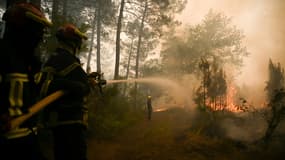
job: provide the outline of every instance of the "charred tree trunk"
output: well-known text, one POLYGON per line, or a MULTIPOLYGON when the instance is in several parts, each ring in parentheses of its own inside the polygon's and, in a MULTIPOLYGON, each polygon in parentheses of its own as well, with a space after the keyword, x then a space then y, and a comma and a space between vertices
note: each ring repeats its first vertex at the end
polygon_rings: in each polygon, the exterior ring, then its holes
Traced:
POLYGON ((284 103, 285 99, 285 91, 281 90, 279 91, 277 91, 277 92, 273 98, 270 103, 271 111, 271 116, 269 120, 268 121, 268 126, 265 134, 263 138, 263 141, 265 142, 266 146, 270 140, 271 139, 274 132, 277 127, 280 123, 282 119, 283 118, 284 118, 285 111, 285 107, 284 103))

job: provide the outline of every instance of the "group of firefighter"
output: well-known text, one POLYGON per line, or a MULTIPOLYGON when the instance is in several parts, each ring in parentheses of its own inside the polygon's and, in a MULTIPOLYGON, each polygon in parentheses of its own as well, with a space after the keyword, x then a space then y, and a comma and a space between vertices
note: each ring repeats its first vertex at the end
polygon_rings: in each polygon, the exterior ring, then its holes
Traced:
POLYGON ((35 53, 42 41, 47 29, 53 25, 45 16, 43 12, 37 6, 27 2, 16 3, 6 9, 2 17, 4 23, 3 32, 0 42, 0 144, 1 160, 17 160, 21 159, 34 160, 39 160, 46 159, 40 147, 37 135, 39 119, 47 125, 53 133, 53 151, 55 160, 87 160, 86 152, 87 148, 86 138, 87 120, 87 109, 85 105, 86 96, 90 93, 90 79, 87 73, 82 69, 80 61, 77 56, 83 42, 88 37, 78 29, 75 25, 70 23, 61 25, 57 30, 55 34, 57 41, 57 46, 55 50, 50 53, 48 59, 44 61, 35 53), (57 91, 63 92, 62 97, 53 102, 39 114, 36 114, 21 123, 14 125, 14 121, 23 117, 33 111, 32 107, 40 102, 44 104, 43 99, 57 91))
MULTIPOLYGON (((87 160, 87 147, 86 138, 88 110, 85 105, 86 99, 94 82, 90 77, 92 77, 83 70, 78 55, 83 42, 88 37, 83 33, 73 24, 69 23, 61 25, 53 36, 57 38, 57 46, 55 50, 50 53, 47 59, 43 61, 36 52, 39 46, 42 41, 47 29, 53 27, 51 22, 45 16, 39 7, 27 2, 20 3, 16 3, 7 8, 2 17, 3 26, 0 42, 0 154, 0 160, 17 160, 21 159, 34 160, 42 160, 46 159, 39 145, 37 134, 39 120, 52 131, 54 160, 87 160), (44 99, 61 90, 61 97, 53 101, 38 114, 33 114, 34 110, 35 104, 45 103, 44 99), (17 124, 15 121, 30 114, 33 115, 17 124)), ((151 108, 151 97, 149 97, 147 105, 151 108)), ((152 117, 149 111, 149 119, 152 117)))

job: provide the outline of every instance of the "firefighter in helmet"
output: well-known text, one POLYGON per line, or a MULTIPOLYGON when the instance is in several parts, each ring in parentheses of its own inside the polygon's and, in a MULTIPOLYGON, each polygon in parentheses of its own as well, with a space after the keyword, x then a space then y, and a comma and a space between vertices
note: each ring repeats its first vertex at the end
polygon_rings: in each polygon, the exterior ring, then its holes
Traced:
POLYGON ((147 99, 147 110, 148 116, 148 120, 151 120, 152 116, 152 110, 153 112, 152 103, 151 98, 152 100, 151 96, 148 96, 147 99))
POLYGON ((87 153, 87 148, 85 136, 87 127, 87 118, 88 110, 85 104, 85 100, 90 91, 90 87, 87 74, 81 66, 80 60, 77 56, 81 47, 83 40, 88 39, 75 25, 68 23, 70 24, 65 24, 59 27, 56 33, 56 37, 58 41, 58 46, 43 66, 42 73, 43 73, 44 81, 42 86, 41 95, 45 95, 58 90, 65 90, 66 94, 62 98, 55 102, 50 106, 48 106, 46 110, 48 121, 48 125, 53 134, 54 158, 56 160, 67 160, 71 159, 82 160, 86 160, 87 153))
POLYGON ((45 29, 53 25, 45 17, 39 8, 32 4, 23 2, 25 3, 16 3, 7 8, 2 17, 4 24, 0 41, 0 110, 0 141, 1 159, 6 159, 4 157, 11 160, 18 159, 38 160, 42 158, 38 149, 38 145, 36 139, 36 130, 37 116, 34 116, 30 119, 19 126, 11 128, 11 121, 28 113, 30 107, 35 103, 38 93, 34 78, 35 73, 39 71, 41 64, 35 53, 35 49, 43 38, 45 29))

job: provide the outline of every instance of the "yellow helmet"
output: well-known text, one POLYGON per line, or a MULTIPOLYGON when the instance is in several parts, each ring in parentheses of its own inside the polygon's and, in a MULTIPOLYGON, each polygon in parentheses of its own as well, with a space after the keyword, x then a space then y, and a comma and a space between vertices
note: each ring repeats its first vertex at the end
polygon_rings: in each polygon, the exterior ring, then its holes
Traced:
POLYGON ((68 23, 59 27, 56 33, 56 36, 58 40, 68 43, 73 44, 77 47, 80 47, 82 43, 82 40, 87 40, 87 36, 83 33, 74 25, 70 23, 68 23))

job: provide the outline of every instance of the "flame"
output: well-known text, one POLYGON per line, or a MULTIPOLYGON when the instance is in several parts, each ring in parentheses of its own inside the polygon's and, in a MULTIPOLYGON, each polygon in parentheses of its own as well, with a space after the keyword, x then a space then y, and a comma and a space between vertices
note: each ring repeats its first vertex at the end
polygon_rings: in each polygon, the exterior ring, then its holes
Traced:
POLYGON ((227 102, 226 108, 228 111, 235 112, 241 112, 241 111, 238 106, 235 102, 235 98, 237 94, 237 90, 235 86, 232 84, 228 84, 227 97, 226 96, 227 102))
MULTIPOLYGON (((233 112, 240 112, 242 111, 238 105, 237 106, 235 97, 237 96, 237 90, 234 84, 230 83, 228 83, 228 87, 226 95, 224 97, 220 98, 220 101, 218 102, 213 102, 208 99, 206 102, 206 105, 212 110, 216 111, 223 110, 233 112)), ((217 99, 219 99, 218 97, 217 99)))
POLYGON ((158 108, 153 111, 155 112, 159 112, 166 111, 168 109, 166 108, 158 108))

